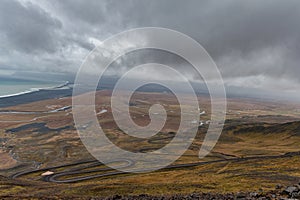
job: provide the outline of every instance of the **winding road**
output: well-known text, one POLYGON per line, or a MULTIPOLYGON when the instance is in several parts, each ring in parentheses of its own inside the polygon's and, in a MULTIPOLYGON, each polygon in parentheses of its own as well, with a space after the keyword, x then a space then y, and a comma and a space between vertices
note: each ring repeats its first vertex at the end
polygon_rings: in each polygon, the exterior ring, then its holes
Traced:
MULTIPOLYGON (((39 172, 44 172, 50 170, 61 168, 72 167, 80 165, 88 164, 90 165, 79 167, 73 168, 73 169, 55 173, 51 175, 43 177, 43 180, 48 182, 61 183, 71 183, 88 180, 102 177, 115 176, 115 175, 128 174, 127 172, 119 171, 112 171, 113 169, 105 167, 98 169, 87 170, 90 168, 105 165, 96 160, 86 160, 88 161, 83 161, 70 164, 57 166, 34 170, 21 172, 15 174, 10 177, 16 179, 22 176, 28 175, 39 172), (73 175, 76 175, 88 173, 95 173, 98 172, 102 172, 101 174, 97 174, 93 175, 76 177, 67 179, 61 179, 61 177, 73 175)), ((218 160, 202 162, 191 163, 183 164, 177 164, 168 166, 161 170, 167 170, 198 166, 215 163, 228 162, 238 162, 251 160, 264 159, 270 159, 283 158, 295 156, 300 156, 300 152, 291 152, 281 155, 260 156, 256 156, 241 158, 233 158, 218 160)), ((117 162, 124 162, 127 164, 117 167, 120 169, 133 166, 135 164, 130 160, 125 159, 121 159, 116 161, 112 161, 112 163, 117 162)))

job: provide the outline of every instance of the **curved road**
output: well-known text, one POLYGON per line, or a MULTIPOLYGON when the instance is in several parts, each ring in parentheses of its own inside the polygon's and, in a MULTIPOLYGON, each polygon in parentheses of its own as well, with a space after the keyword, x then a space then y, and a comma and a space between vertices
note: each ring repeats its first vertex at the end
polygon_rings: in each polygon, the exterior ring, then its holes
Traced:
MULTIPOLYGON (((89 170, 83 170, 89 168, 104 165, 96 160, 89 160, 87 161, 77 162, 75 163, 64 165, 52 167, 24 172, 20 172, 10 177, 14 178, 14 179, 22 176, 32 174, 30 173, 42 172, 59 168, 76 166, 78 165, 87 164, 91 164, 87 166, 79 167, 75 168, 68 171, 59 172, 52 175, 46 176, 43 179, 44 181, 58 183, 72 183, 91 179, 110 176, 118 175, 123 174, 127 174, 127 172, 117 171, 111 171, 112 169, 107 167, 99 169, 89 170), (99 174, 81 177, 74 178, 70 179, 59 180, 57 179, 64 176, 89 173, 104 172, 107 171, 106 173, 99 174)), ((261 156, 257 156, 241 158, 234 158, 218 160, 202 162, 183 164, 170 165, 161 170, 175 169, 188 167, 192 167, 209 164, 216 163, 233 161, 234 162, 238 162, 250 160, 261 159, 272 159, 289 157, 296 156, 300 156, 300 152, 291 152, 283 155, 261 156)), ((130 160, 125 159, 121 159, 116 161, 111 162, 127 162, 124 166, 119 167, 119 169, 129 167, 135 164, 130 160)))

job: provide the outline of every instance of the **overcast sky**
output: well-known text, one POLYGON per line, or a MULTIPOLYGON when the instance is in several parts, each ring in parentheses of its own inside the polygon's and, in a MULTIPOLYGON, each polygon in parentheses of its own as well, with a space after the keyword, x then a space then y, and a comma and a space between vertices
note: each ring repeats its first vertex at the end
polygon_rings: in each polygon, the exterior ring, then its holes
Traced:
POLYGON ((117 0, 113 1, 95 0, 53 0, 49 1, 39 0, 0 0, 0 74, 6 74, 5 70, 14 70, 69 73, 76 73, 84 58, 94 47, 97 42, 101 41, 112 35, 131 28, 150 26, 158 26, 173 29, 189 35, 200 43, 207 50, 218 66, 227 85, 245 87, 259 88, 275 90, 282 89, 297 93, 300 85, 300 0, 248 0, 243 1, 237 0, 211 0, 203 1, 197 0, 193 1, 173 0, 117 0))

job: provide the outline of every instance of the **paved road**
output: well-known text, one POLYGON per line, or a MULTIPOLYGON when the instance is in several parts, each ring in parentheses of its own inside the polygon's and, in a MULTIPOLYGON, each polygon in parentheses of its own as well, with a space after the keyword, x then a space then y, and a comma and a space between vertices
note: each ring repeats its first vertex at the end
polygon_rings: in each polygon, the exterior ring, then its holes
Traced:
POLYGON ((88 160, 86 161, 81 161, 74 163, 63 165, 61 165, 53 167, 49 167, 41 169, 32 170, 28 171, 22 171, 15 174, 10 177, 14 179, 15 179, 25 175, 28 175, 33 173, 42 172, 55 169, 65 167, 70 167, 79 165, 83 164, 94 163, 98 163, 99 165, 99 162, 95 160, 88 160))
MULTIPOLYGON (((79 167, 70 170, 57 173, 49 176, 45 176, 43 180, 48 182, 63 183, 72 183, 87 180, 103 177, 112 176, 116 175, 127 174, 126 172, 118 171, 114 171, 110 168, 105 167, 100 169, 85 170, 89 168, 104 165, 96 160, 83 161, 70 164, 53 167, 23 172, 20 172, 12 176, 12 178, 16 178, 33 173, 40 172, 44 172, 46 171, 64 167, 71 167, 79 165, 88 164, 91 165, 79 167), (98 172, 105 172, 101 174, 91 175, 87 176, 68 179, 64 179, 60 178, 62 177, 70 175, 75 175, 87 173, 95 173, 98 172)), ((296 156, 300 156, 300 152, 291 152, 283 155, 261 156, 257 156, 241 158, 234 158, 218 160, 202 162, 191 163, 185 164, 177 164, 168 166, 161 170, 166 170, 198 166, 203 165, 215 163, 228 162, 238 162, 251 160, 264 159, 272 159, 289 157, 296 156)), ((116 161, 111 162, 123 162, 128 163, 123 166, 120 166, 119 169, 129 167, 135 165, 132 161, 125 159, 121 159, 116 161)))

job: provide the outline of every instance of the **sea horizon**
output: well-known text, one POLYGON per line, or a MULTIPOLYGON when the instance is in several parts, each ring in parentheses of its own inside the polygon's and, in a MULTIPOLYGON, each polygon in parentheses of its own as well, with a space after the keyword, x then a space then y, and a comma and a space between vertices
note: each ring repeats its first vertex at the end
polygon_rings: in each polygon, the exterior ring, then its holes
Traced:
POLYGON ((7 78, 5 79, 0 79, 1 90, 0 91, 0 98, 3 98, 17 96, 34 92, 45 89, 54 89, 62 86, 68 83, 68 81, 50 81, 30 80, 26 80, 11 78, 12 79, 7 78))

